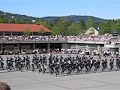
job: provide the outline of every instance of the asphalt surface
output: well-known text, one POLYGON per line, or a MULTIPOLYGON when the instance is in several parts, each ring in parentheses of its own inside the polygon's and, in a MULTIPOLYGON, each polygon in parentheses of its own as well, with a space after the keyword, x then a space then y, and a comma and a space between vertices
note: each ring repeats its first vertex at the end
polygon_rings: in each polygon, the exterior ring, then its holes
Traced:
MULTIPOLYGON (((2 71, 0 71, 0 81, 4 82, 10 85, 11 89, 12 90, 107 90, 105 89, 112 90, 120 90, 120 71, 116 71, 114 66, 114 70, 111 72, 108 71, 110 70, 106 70, 105 72, 101 72, 100 70, 96 73, 91 72, 84 74, 86 73, 81 73, 77 75, 73 74, 68 76, 66 74, 60 75, 57 77, 54 75, 51 76, 49 73, 42 74, 42 73, 39 74, 37 70, 35 72, 29 71, 24 70, 23 72, 18 71, 8 72, 6 70, 2 71)), ((5 59, 7 57, 5 56, 1 56, 5 59)), ((69 55, 65 55, 61 54, 65 57, 69 55)), ((31 58, 32 60, 32 55, 29 55, 31 58)), ((77 55, 72 55, 75 56, 77 55)), ((96 58, 98 57, 93 57, 96 58)), ((107 68, 109 69, 109 67, 107 68)))

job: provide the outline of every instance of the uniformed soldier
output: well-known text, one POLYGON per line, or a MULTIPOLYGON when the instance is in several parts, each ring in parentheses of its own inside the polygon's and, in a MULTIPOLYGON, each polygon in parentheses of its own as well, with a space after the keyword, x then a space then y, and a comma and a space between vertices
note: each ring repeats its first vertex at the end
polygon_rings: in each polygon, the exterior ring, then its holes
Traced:
POLYGON ((113 60, 110 59, 110 64, 109 62, 110 68, 110 72, 113 68, 113 60))

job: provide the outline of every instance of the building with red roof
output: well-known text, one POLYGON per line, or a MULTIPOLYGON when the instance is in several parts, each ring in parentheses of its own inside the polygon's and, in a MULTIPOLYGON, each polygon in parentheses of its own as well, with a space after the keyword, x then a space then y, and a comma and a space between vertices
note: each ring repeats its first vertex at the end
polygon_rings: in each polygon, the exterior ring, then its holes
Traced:
POLYGON ((4 23, 0 24, 0 33, 3 34, 3 33, 6 34, 11 34, 9 33, 16 34, 24 34, 22 33, 26 30, 29 30, 30 32, 34 34, 34 33, 39 34, 37 33, 41 31, 39 30, 44 30, 45 33, 50 33, 51 31, 47 28, 44 26, 40 24, 9 24, 4 23))

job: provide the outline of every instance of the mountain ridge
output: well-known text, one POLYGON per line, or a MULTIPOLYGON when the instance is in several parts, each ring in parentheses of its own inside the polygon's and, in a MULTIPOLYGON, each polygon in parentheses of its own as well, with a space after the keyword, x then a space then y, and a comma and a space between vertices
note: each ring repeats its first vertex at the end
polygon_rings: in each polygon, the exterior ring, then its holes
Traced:
POLYGON ((78 15, 74 15, 64 16, 54 16, 40 17, 36 17, 25 15, 18 14, 14 13, 15 14, 11 13, 2 11, 0 11, 0 18, 4 18, 8 20, 8 23, 10 23, 13 19, 18 20, 20 21, 18 22, 25 23, 34 23, 33 20, 37 21, 36 22, 41 20, 46 21, 54 21, 62 17, 66 19, 65 20, 69 22, 69 21, 73 22, 77 22, 81 20, 85 21, 86 22, 88 18, 92 18, 93 20, 93 21, 97 22, 101 22, 106 20, 108 19, 103 19, 98 17, 92 16, 83 15, 85 16, 78 15))

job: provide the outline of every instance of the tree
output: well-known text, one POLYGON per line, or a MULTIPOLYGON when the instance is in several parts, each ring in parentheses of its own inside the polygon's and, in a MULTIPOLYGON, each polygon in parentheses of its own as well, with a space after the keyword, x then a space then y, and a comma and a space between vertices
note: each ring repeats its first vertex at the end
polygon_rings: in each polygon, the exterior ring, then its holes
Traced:
POLYGON ((57 35, 67 35, 67 23, 64 17, 61 17, 56 23, 53 27, 52 30, 52 34, 57 35))
POLYGON ((42 35, 46 32, 42 29, 40 29, 38 33, 40 34, 38 35, 42 35))
POLYGON ((30 35, 31 33, 29 28, 26 28, 23 33, 26 37, 30 35))
POLYGON ((83 22, 79 21, 81 22, 76 23, 72 23, 68 28, 68 35, 78 35, 82 33, 83 33, 84 29, 85 31, 85 25, 84 27, 83 22))
POLYGON ((37 24, 40 24, 45 26, 46 27, 50 29, 52 29, 53 25, 53 23, 49 21, 37 21, 36 25, 37 24))
POLYGON ((120 33, 120 19, 118 19, 115 25, 115 28, 118 33, 120 33))
POLYGON ((82 20, 80 20, 79 24, 79 28, 81 32, 79 33, 84 33, 84 32, 87 28, 85 22, 82 20))
POLYGON ((0 23, 8 23, 7 19, 3 18, 0 18, 0 23))
POLYGON ((100 34, 111 33, 111 29, 112 31, 111 26, 110 20, 109 22, 108 20, 106 21, 101 22, 100 27, 100 32, 99 30, 100 34))
POLYGON ((21 18, 17 17, 19 18, 16 18, 15 23, 19 24, 23 24, 27 21, 25 21, 21 18))
POLYGON ((52 29, 52 30, 51 34, 54 35, 60 35, 59 27, 56 25, 54 25, 52 29))
POLYGON ((113 32, 117 32, 115 31, 116 29, 115 28, 116 20, 112 19, 114 20, 110 20, 111 26, 112 33, 113 32))
POLYGON ((3 23, 4 21, 1 17, 0 19, 0 23, 3 23))
POLYGON ((94 23, 95 23, 92 18, 89 17, 86 22, 86 26, 88 30, 90 27, 94 27, 94 23))

